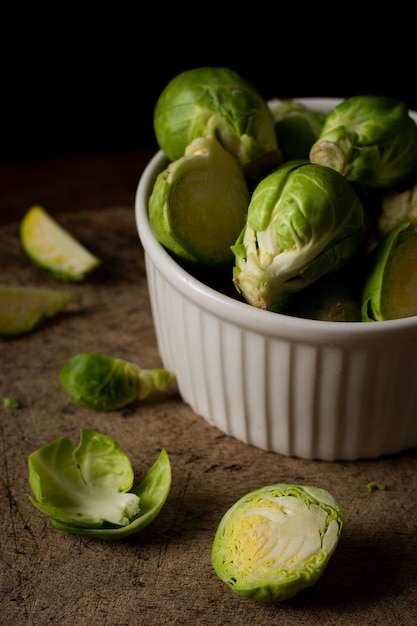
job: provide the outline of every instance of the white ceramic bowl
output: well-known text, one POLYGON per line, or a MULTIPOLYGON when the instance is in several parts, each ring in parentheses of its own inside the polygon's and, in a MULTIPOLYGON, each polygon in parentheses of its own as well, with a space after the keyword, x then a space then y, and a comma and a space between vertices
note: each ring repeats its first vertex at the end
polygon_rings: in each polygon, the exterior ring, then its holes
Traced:
MULTIPOLYGON (((151 160, 141 176, 136 195, 135 211, 138 233, 145 252, 147 278, 158 347, 165 368, 175 372, 181 397, 194 411, 223 432, 245 443, 284 455, 323 460, 352 460, 378 457, 417 447, 417 317, 381 322, 325 322, 292 317, 258 309, 208 286, 182 268, 155 239, 149 225, 147 204, 156 176, 168 163, 161 150, 151 160)), ((340 101, 332 99, 303 99, 304 104, 326 112, 340 101)))

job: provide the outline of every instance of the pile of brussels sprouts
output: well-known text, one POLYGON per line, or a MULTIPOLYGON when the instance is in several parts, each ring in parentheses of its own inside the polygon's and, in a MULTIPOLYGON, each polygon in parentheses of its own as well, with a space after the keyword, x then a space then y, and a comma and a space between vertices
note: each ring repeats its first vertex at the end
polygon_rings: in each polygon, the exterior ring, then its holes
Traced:
POLYGON ((254 86, 233 70, 220 67, 200 67, 180 73, 169 82, 158 98, 154 112, 154 129, 158 145, 170 162, 156 179, 149 201, 150 225, 158 241, 192 272, 215 285, 231 283, 235 296, 258 308, 306 318, 333 321, 380 321, 417 315, 417 126, 404 103, 389 97, 360 95, 345 99, 328 113, 314 111, 295 101, 274 99, 267 102, 254 86))

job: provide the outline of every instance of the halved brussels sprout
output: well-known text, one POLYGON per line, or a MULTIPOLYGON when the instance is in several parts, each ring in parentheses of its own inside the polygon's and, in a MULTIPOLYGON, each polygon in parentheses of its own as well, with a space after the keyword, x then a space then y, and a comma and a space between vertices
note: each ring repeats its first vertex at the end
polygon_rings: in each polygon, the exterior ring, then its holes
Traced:
POLYGON ((381 96, 354 96, 344 100, 327 114, 321 134, 312 147, 310 153, 310 162, 333 168, 352 182, 380 189, 392 188, 417 168, 417 125, 410 116, 406 104, 395 99, 381 96))
POLYGON ((199 67, 182 72, 174 77, 166 86, 158 98, 154 111, 154 130, 159 147, 166 153, 170 160, 175 161, 184 155, 186 148, 194 139, 211 135, 217 138, 224 148, 236 157, 242 165, 247 175, 258 178, 280 163, 282 158, 277 144, 272 116, 265 100, 255 87, 233 70, 221 67, 199 67))
POLYGON ((399 225, 390 232, 379 242, 370 255, 369 266, 363 292, 362 309, 362 321, 379 321, 409 317, 417 315, 417 222, 408 222, 399 225))
POLYGON ((279 483, 252 491, 242 497, 225 513, 216 531, 212 547, 211 562, 218 577, 238 594, 261 602, 274 602, 286 600, 319 580, 336 548, 343 528, 343 510, 333 496, 326 490, 316 487, 279 483))
POLYGON ((300 160, 294 160, 283 164, 261 181, 254 190, 248 209, 246 225, 232 249, 235 255, 235 265, 233 271, 233 280, 237 289, 249 303, 259 308, 270 309, 279 304, 282 293, 300 291, 328 273, 338 270, 352 257, 365 235, 365 220, 363 206, 353 187, 341 174, 330 168, 300 160))
POLYGON ((249 202, 249 191, 241 167, 236 158, 223 148, 214 137, 209 136, 196 139, 186 148, 184 156, 169 164, 167 168, 157 176, 149 201, 149 218, 151 227, 157 240, 168 249, 181 258, 207 266, 231 265, 233 261, 233 254, 230 248, 243 228, 249 202))

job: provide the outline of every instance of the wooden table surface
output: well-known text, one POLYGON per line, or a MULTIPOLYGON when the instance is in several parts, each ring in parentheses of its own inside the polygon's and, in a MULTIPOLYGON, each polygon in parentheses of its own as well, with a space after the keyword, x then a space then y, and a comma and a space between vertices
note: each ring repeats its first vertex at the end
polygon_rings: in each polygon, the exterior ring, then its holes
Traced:
POLYGON ((323 462, 289 458, 250 447, 227 436, 205 422, 182 401, 175 386, 123 410, 105 414, 74 405, 60 385, 57 374, 65 359, 77 352, 98 351, 133 360, 145 368, 160 365, 148 297, 142 250, 135 230, 134 199, 139 176, 153 151, 122 154, 84 155, 51 161, 0 165, 0 282, 54 286, 54 281, 27 260, 18 240, 18 222, 32 204, 42 204, 103 260, 102 267, 83 284, 70 287, 74 294, 70 309, 53 322, 24 337, 0 342, 0 398, 16 396, 22 404, 18 409, 0 407, 0 623, 13 625, 102 626, 222 625, 298 626, 377 625, 414 626, 417 622, 417 451, 407 451, 388 458, 350 462, 323 462), (342 538, 321 580, 290 600, 277 604, 262 604, 238 596, 216 577, 209 560, 213 538, 222 515, 237 499, 252 489, 277 482, 317 485, 330 491, 346 512, 342 538), (77 443, 80 428, 90 428, 112 436, 131 459, 137 483, 165 446, 171 459, 173 479, 168 501, 152 524, 127 540, 108 542, 68 534, 52 529, 48 519, 29 502, 27 458, 32 451, 66 433, 77 443), (367 486, 372 480, 385 485, 387 489, 369 492, 367 486))

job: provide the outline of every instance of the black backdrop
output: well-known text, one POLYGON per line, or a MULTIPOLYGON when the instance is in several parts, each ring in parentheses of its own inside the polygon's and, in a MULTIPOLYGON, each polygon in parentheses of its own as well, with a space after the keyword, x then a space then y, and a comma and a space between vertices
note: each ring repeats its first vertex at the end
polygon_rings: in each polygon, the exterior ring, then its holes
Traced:
POLYGON ((61 6, 59 15, 51 8, 43 15, 38 9, 4 17, 0 51, 2 73, 0 159, 4 162, 20 160, 53 158, 79 153, 130 150, 156 146, 152 122, 153 109, 159 94, 169 80, 182 70, 203 65, 221 65, 235 69, 252 82, 267 99, 275 96, 285 98, 314 96, 343 97, 363 93, 387 95, 406 101, 410 109, 417 109, 412 26, 412 16, 393 12, 385 18, 380 13, 371 15, 368 22, 350 5, 348 13, 340 7, 334 14, 323 6, 266 9, 259 5, 246 14, 239 8, 239 14, 225 18, 222 7, 198 5, 191 11, 174 6, 153 6, 145 10, 142 5, 127 9, 97 8, 97 14, 78 9, 71 3, 71 13, 61 6))

